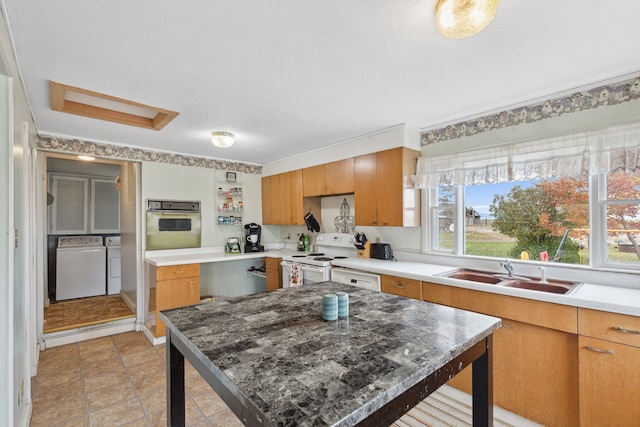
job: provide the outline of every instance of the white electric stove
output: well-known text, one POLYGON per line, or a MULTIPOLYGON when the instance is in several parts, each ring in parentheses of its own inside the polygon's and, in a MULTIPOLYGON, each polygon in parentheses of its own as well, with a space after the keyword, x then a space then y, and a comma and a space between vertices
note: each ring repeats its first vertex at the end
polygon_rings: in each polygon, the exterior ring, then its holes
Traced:
POLYGON ((356 256, 355 239, 353 235, 344 233, 321 233, 316 238, 316 251, 310 252, 301 252, 291 255, 282 257, 282 267, 283 287, 293 286, 317 282, 326 281, 331 280, 331 261, 335 259, 343 259, 356 256))

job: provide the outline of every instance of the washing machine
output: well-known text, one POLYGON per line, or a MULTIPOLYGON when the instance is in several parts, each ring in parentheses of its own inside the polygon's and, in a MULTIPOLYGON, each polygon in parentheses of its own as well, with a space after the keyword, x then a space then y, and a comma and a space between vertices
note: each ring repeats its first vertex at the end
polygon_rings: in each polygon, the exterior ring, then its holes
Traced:
POLYGON ((120 236, 115 236, 111 237, 106 237, 105 244, 107 252, 107 293, 110 295, 119 294, 121 289, 121 259, 120 236))
POLYGON ((58 238, 56 270, 56 300, 58 301, 106 294, 106 248, 103 244, 103 238, 99 236, 70 236, 58 238))

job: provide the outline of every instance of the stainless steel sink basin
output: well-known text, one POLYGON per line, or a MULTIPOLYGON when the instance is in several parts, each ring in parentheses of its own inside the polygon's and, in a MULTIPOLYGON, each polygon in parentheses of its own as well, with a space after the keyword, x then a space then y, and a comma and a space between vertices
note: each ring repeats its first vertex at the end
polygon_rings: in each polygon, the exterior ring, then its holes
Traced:
POLYGON ((523 289, 560 294, 565 294, 572 290, 579 283, 553 280, 545 283, 541 282, 537 279, 528 277, 512 276, 468 269, 459 269, 441 276, 443 277, 480 283, 523 289))
POLYGON ((480 271, 461 269, 445 275, 443 276, 445 277, 462 280, 485 283, 488 284, 495 284, 500 283, 503 279, 495 277, 490 273, 480 271))

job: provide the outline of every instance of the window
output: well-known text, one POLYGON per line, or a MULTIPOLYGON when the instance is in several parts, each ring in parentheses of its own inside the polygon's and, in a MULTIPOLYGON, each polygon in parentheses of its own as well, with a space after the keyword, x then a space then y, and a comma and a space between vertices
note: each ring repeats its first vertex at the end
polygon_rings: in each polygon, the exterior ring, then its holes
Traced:
POLYGON ((606 199, 603 204, 604 208, 605 227, 607 235, 606 242, 607 246, 606 257, 606 263, 614 263, 640 265, 640 170, 634 171, 617 171, 606 174, 606 199))
POLYGON ((450 185, 437 186, 433 199, 435 199, 431 209, 431 216, 433 224, 434 238, 432 245, 433 249, 437 251, 453 252, 454 246, 454 239, 455 219, 454 215, 455 211, 455 188, 450 185))
POLYGON ((630 269, 640 269, 640 124, 602 131, 499 146, 442 156, 419 159, 416 186, 429 189, 430 240, 427 252, 446 252, 458 255, 506 258, 630 269))
POLYGON ((588 264, 588 200, 589 190, 587 176, 529 180, 505 183, 465 186, 465 254, 471 255, 530 260, 551 260, 557 262, 576 264, 588 264))

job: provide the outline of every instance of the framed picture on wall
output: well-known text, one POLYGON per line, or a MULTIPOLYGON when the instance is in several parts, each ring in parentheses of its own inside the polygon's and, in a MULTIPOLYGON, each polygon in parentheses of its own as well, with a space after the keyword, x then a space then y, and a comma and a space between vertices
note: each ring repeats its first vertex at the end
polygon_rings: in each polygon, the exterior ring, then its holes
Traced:
POLYGON ((227 172, 226 174, 226 178, 227 182, 236 182, 236 173, 234 172, 227 172))

